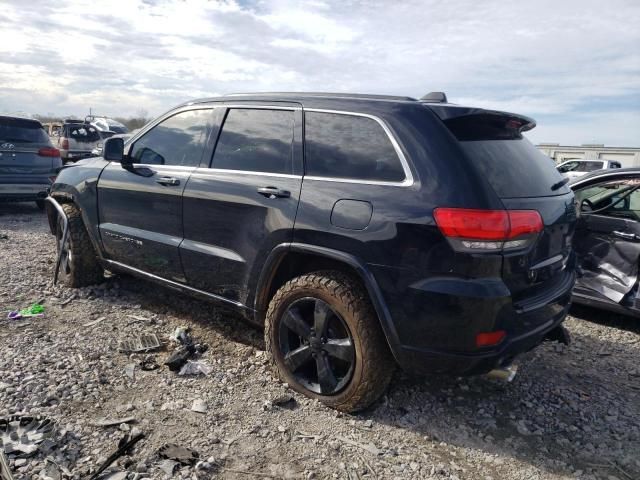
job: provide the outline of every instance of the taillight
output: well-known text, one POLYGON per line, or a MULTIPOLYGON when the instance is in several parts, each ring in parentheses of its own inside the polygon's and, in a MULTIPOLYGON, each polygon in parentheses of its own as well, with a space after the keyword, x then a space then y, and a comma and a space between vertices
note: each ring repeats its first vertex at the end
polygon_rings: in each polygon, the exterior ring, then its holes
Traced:
POLYGON ((539 212, 532 210, 491 210, 448 208, 435 208, 434 213, 434 218, 440 230, 449 240, 455 249, 471 251, 496 251, 506 249, 522 248, 532 243, 543 228, 543 223, 539 212))
POLYGON ((63 138, 61 144, 61 148, 65 150, 68 150, 69 148, 69 140, 65 138, 63 138))
POLYGON ((44 157, 59 157, 61 152, 57 149, 52 147, 43 147, 45 148, 40 148, 38 151, 38 155, 44 157))

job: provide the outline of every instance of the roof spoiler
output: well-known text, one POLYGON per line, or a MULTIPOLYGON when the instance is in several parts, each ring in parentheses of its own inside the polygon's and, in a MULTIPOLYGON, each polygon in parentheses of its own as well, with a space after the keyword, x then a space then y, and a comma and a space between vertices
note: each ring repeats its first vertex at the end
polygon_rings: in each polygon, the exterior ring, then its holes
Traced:
POLYGON ((431 92, 427 94, 420 98, 420 101, 426 103, 448 103, 448 101, 445 93, 443 92, 431 92))

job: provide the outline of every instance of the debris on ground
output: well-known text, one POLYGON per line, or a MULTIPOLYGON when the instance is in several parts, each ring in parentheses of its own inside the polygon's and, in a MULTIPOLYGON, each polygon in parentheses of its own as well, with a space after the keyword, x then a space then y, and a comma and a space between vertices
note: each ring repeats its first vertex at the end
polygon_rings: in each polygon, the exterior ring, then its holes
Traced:
POLYGON ((271 400, 271 404, 274 406, 286 409, 293 409, 297 407, 297 403, 294 397, 290 395, 281 395, 271 400))
POLYGON ((168 475, 173 476, 177 469, 177 467, 181 464, 178 462, 173 460, 167 459, 164 460, 158 463, 158 468, 160 469, 168 475))
POLYGON ((55 425, 53 421, 45 417, 23 416, 12 416, 5 418, 0 418, 0 447, 8 456, 15 456, 19 458, 25 458, 35 454, 45 440, 51 440, 55 433, 55 425))
POLYGON ((0 480, 15 480, 10 470, 9 466, 9 462, 7 457, 2 449, 0 449, 0 480))
POLYGON ((134 363, 130 363, 126 365, 125 364, 124 372, 126 376, 133 380, 135 379, 135 372, 136 364, 134 363))
POLYGON ((102 316, 104 317, 99 317, 99 318, 93 321, 83 324, 83 327, 91 327, 96 325, 100 323, 106 319, 108 317, 102 316))
POLYGON ((36 303, 28 307, 20 310, 10 311, 7 318, 14 320, 31 317, 44 317, 44 306, 36 303))
POLYGON ((200 399, 195 399, 193 402, 191 409, 192 411, 203 414, 207 412, 208 408, 206 403, 204 400, 200 399))
POLYGON ((177 374, 182 376, 186 375, 208 375, 214 370, 209 365, 202 361, 194 361, 188 360, 181 368, 177 374))
POLYGON ((145 352, 161 348, 159 338, 154 334, 145 334, 137 337, 119 340, 118 349, 119 351, 125 353, 132 353, 145 352))
POLYGON ((190 333, 190 328, 181 326, 176 328, 174 332, 170 335, 169 339, 178 345, 174 351, 167 359, 164 364, 168 366, 171 371, 178 371, 183 375, 204 373, 202 369, 196 366, 190 367, 187 371, 193 370, 194 373, 182 373, 181 369, 186 365, 190 358, 201 355, 208 350, 208 345, 205 344, 195 343, 190 333))
POLYGON ((106 427, 119 425, 127 423, 131 423, 136 421, 136 418, 134 417, 114 418, 112 419, 105 417, 95 420, 93 423, 94 426, 102 427, 106 427))
POLYGON ((160 368, 160 366, 157 362, 154 356, 147 356, 141 361, 139 365, 141 370, 146 371, 151 371, 160 368))
POLYGON ((184 465, 194 465, 199 458, 198 452, 175 444, 167 444, 159 449, 158 453, 161 458, 172 460, 184 465))
POLYGON ((101 473, 105 471, 108 467, 120 457, 124 455, 139 441, 144 437, 144 433, 140 432, 135 434, 133 433, 126 435, 119 441, 118 448, 115 452, 108 457, 90 478, 90 480, 94 480, 98 478, 101 473))

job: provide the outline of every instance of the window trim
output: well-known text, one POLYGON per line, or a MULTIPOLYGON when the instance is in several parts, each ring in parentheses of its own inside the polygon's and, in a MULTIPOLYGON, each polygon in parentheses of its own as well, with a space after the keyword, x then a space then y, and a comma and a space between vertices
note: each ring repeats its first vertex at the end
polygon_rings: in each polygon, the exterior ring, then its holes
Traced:
MULTIPOLYGON (((407 160, 397 140, 385 122, 380 118, 374 115, 357 112, 312 108, 303 108, 304 112, 328 113, 333 114, 355 116, 372 119, 378 123, 386 134, 394 149, 403 169, 405 175, 405 179, 401 181, 368 180, 351 178, 342 178, 334 177, 305 175, 304 179, 319 181, 328 181, 344 183, 350 183, 372 185, 380 185, 408 187, 414 185, 414 178, 407 160)), ((306 145, 306 135, 304 139, 306 145)))

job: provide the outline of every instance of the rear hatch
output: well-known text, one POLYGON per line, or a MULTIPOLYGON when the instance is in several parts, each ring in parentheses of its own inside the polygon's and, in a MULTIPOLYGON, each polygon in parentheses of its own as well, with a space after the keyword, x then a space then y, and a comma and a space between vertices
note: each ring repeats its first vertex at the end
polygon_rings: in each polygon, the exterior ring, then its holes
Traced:
POLYGON ((503 279, 511 291, 516 308, 525 312, 542 306, 549 302, 553 296, 562 291, 573 281, 572 239, 576 218, 573 194, 566 184, 567 180, 557 172, 554 162, 536 149, 521 133, 535 127, 535 122, 529 118, 514 114, 446 105, 432 105, 431 109, 436 112, 457 139, 466 157, 480 175, 486 179, 502 202, 506 210, 536 210, 540 215, 543 225, 535 240, 524 248, 503 249, 503 279))
POLYGON ((0 183, 29 183, 34 181, 34 177, 45 178, 54 171, 59 153, 52 145, 49 137, 46 133, 40 122, 30 119, 0 116, 0 183))
POLYGON ((68 140, 68 151, 78 154, 88 154, 102 142, 102 139, 98 130, 95 126, 85 123, 72 123, 68 124, 65 124, 63 136, 68 140))

